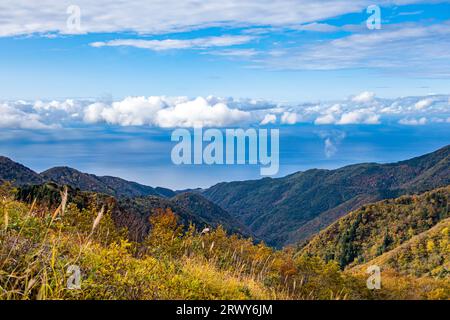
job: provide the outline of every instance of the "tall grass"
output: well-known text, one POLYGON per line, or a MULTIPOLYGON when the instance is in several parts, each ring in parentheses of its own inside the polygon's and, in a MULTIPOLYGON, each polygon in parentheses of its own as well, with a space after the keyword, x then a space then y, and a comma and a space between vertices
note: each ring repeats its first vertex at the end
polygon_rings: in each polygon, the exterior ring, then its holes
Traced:
MULTIPOLYGON (((0 227, 0 299, 348 299, 382 297, 382 295, 375 296, 365 289, 365 279, 341 272, 336 264, 324 262, 316 257, 295 257, 292 248, 278 251, 235 235, 229 235, 220 227, 207 233, 198 232, 192 224, 186 229, 178 224, 176 216, 170 211, 159 210, 150 216, 151 231, 143 243, 132 242, 126 237, 127 232, 116 228, 108 208, 92 205, 87 209, 80 210, 67 200, 67 189, 61 193, 61 204, 54 210, 43 207, 36 201, 28 205, 15 201, 12 190, 7 191, 0 189, 1 222, 0 227), (70 289, 67 284, 69 266, 77 265, 81 271, 81 289, 70 289)), ((428 293, 438 295, 437 287, 430 283, 428 293)))

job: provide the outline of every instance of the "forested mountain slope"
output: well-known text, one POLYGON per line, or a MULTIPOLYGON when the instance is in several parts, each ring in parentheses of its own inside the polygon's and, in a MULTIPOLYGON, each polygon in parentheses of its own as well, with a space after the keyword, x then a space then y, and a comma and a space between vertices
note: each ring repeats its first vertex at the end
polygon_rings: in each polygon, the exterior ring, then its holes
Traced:
POLYGON ((354 210, 365 204, 406 194, 425 191, 450 184, 450 145, 437 151, 417 158, 390 164, 369 163, 353 165, 334 170, 321 170, 315 169, 297 173, 278 179, 265 178, 260 180, 221 183, 203 191, 203 195, 223 208, 248 227, 257 236, 272 245, 279 246, 294 243, 307 239, 350 211, 354 210))
POLYGON ((389 264, 395 264, 397 269, 402 271, 414 269, 414 273, 430 274, 448 263, 448 231, 442 231, 448 225, 450 186, 417 195, 407 196, 366 205, 340 219, 311 239, 300 251, 300 255, 318 256, 327 261, 334 260, 343 268, 367 263, 384 254, 389 253, 384 259, 389 264), (394 263, 392 257, 402 257, 394 263), (438 225, 439 229, 432 229, 438 225))

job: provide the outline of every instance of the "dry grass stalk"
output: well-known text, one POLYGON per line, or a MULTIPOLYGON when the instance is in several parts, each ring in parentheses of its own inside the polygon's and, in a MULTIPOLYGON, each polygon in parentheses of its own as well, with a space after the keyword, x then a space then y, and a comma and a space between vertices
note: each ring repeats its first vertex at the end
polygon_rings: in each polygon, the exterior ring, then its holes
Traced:
POLYGON ((65 213, 68 197, 68 187, 66 186, 64 186, 64 190, 65 191, 61 192, 61 215, 64 215, 65 213))
POLYGON ((36 205, 37 200, 36 197, 33 201, 29 211, 27 217, 29 216, 33 216, 33 212, 36 205))
POLYGON ((102 207, 93 223, 92 229, 91 231, 91 235, 92 235, 96 228, 99 224, 104 214, 105 207, 103 205, 102 207))
POLYGON ((5 230, 7 230, 9 223, 9 219, 8 210, 6 208, 2 208, 4 209, 4 218, 5 230))
POLYGON ((61 210, 62 205, 60 204, 57 208, 52 215, 51 223, 50 224, 54 221, 60 212, 61 210))

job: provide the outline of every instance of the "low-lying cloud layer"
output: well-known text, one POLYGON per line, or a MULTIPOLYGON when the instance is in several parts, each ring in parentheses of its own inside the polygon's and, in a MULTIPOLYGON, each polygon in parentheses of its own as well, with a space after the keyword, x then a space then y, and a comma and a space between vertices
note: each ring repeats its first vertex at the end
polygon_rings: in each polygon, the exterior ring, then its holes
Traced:
POLYGON ((145 97, 129 97, 124 100, 107 105, 103 103, 95 103, 88 106, 84 109, 84 121, 90 123, 107 122, 105 123, 126 126, 137 126, 148 125, 165 128, 180 127, 211 127, 216 126, 221 127, 249 120, 251 116, 249 112, 229 107, 224 102, 216 102, 211 99, 206 99, 201 97, 191 100, 185 98, 145 97))
POLYGON ((300 123, 313 123, 318 126, 331 125, 339 126, 346 125, 376 125, 384 123, 403 125, 425 125, 431 123, 450 123, 450 95, 433 95, 422 97, 405 97, 394 99, 378 99, 373 92, 363 92, 345 100, 339 101, 285 105, 262 100, 223 98, 210 96, 193 98, 156 96, 144 97, 128 97, 119 101, 108 102, 104 101, 67 99, 63 101, 8 101, 0 102, 0 127, 20 129, 49 129, 79 125, 147 126, 159 128, 191 127, 222 127, 254 125, 264 126, 273 125, 294 125, 300 123))

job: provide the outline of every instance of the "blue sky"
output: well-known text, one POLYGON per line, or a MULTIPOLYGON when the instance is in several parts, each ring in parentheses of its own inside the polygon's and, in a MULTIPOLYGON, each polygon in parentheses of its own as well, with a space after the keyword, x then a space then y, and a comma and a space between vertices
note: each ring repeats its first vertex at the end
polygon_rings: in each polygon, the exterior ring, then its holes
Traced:
POLYGON ((268 127, 281 129, 281 160, 280 175, 315 167, 330 168, 363 161, 393 162, 434 150, 449 143, 450 109, 450 1, 427 1, 411 0, 393 1, 335 0, 331 1, 291 0, 269 1, 131 1, 44 1, 6 0, 0 4, 0 152, 39 171, 57 165, 69 165, 92 173, 116 175, 148 184, 179 188, 211 185, 219 181, 259 178, 258 168, 248 166, 232 167, 175 167, 170 161, 170 132, 177 127, 192 127, 199 124, 208 127, 268 127), (376 4, 381 9, 381 29, 369 30, 365 24, 368 18, 367 7, 376 4))

